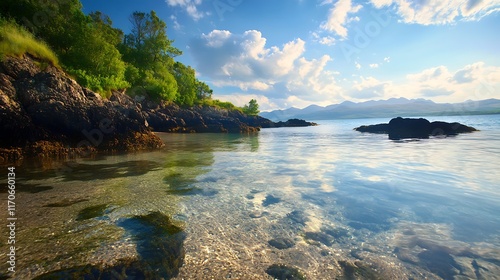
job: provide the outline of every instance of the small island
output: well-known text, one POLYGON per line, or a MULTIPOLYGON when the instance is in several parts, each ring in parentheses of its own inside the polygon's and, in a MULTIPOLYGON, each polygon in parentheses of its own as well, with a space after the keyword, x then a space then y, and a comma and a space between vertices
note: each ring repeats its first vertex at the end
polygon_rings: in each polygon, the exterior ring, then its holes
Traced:
POLYGON ((461 124, 457 122, 450 123, 439 121, 431 122, 423 118, 406 118, 398 117, 393 119, 387 124, 364 125, 353 129, 360 132, 383 134, 388 134, 389 139, 393 140, 410 139, 408 138, 426 139, 432 136, 449 136, 477 131, 475 128, 461 124))

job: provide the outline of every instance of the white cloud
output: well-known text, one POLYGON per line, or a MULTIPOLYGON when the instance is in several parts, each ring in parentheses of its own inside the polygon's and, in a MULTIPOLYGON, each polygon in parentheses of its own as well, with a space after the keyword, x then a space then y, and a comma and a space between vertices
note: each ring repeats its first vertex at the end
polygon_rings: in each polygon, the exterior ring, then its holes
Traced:
POLYGON ((347 80, 344 88, 340 87, 334 78, 336 74, 326 71, 325 67, 331 59, 328 55, 316 60, 308 60, 302 57, 295 62, 295 68, 281 79, 275 80, 275 84, 267 90, 261 91, 256 90, 258 81, 253 85, 254 91, 242 91, 229 95, 220 95, 214 94, 215 98, 230 101, 238 105, 243 105, 253 98, 258 100, 262 111, 295 107, 302 108, 314 103, 323 106, 338 103, 344 100, 362 101, 403 97, 411 99, 421 98, 430 99, 436 102, 447 103, 462 102, 468 100, 482 100, 492 98, 500 99, 500 67, 494 66, 488 66, 482 62, 473 63, 456 70, 451 70, 444 66, 439 66, 425 69, 420 72, 406 75, 405 79, 397 83, 390 80, 381 80, 371 76, 366 77, 360 76, 351 81, 351 85, 347 80))
POLYGON ((371 64, 369 64, 369 67, 372 68, 378 68, 379 66, 379 64, 375 63, 371 64))
POLYGON ((202 0, 166 0, 166 3, 170 6, 174 6, 172 7, 178 6, 186 10, 187 13, 196 21, 204 17, 207 13, 200 12, 197 7, 201 5, 202 4, 202 0))
POLYGON ((371 2, 376 8, 380 8, 393 5, 393 4, 397 7, 397 11, 403 22, 408 23, 415 23, 424 25, 443 24, 447 24, 455 22, 457 20, 479 20, 489 14, 500 11, 500 2, 497 0, 454 0, 432 1, 389 0, 371 0, 371 2))
POLYGON ((334 37, 330 36, 325 36, 319 35, 323 32, 321 31, 317 31, 319 32, 313 32, 311 33, 312 39, 313 42, 317 42, 323 45, 331 46, 335 45, 337 40, 334 37))
POLYGON ((461 102, 468 100, 480 100, 492 98, 500 98, 500 67, 492 66, 487 66, 482 62, 477 62, 463 67, 455 71, 450 71, 446 66, 440 66, 426 69, 418 73, 408 74, 405 80, 397 84, 391 81, 380 81, 373 77, 360 77, 360 81, 354 81, 352 89, 347 92, 348 99, 352 98, 360 100, 366 100, 376 98, 387 99, 392 97, 421 98, 431 99, 436 102, 442 102, 446 103, 461 102))
POLYGON ((217 87, 236 87, 247 94, 259 94, 267 96, 271 102, 282 104, 294 101, 296 105, 326 102, 331 103, 338 99, 340 90, 336 83, 335 77, 336 73, 327 70, 327 65, 331 60, 331 56, 325 55, 318 59, 307 59, 303 57, 305 50, 305 42, 299 38, 280 46, 267 46, 267 41, 258 30, 250 30, 240 34, 233 34, 229 31, 219 30, 214 30, 208 34, 204 34, 199 38, 191 42, 190 49, 196 63, 196 69, 204 76, 210 78, 212 84, 217 87), (292 95, 297 98, 288 100, 292 95))
POLYGON ((391 88, 393 83, 380 81, 373 77, 360 77, 361 81, 354 81, 352 89, 348 91, 348 95, 350 99, 365 100, 375 99, 379 99, 390 93, 391 88))
POLYGON ((320 38, 319 43, 324 45, 331 46, 335 44, 336 43, 336 39, 330 36, 328 36, 320 38))
MULTIPOLYGON (((361 5, 352 6, 352 0, 338 0, 330 11, 327 21, 321 24, 320 28, 324 30, 330 31, 335 33, 342 38, 346 38, 348 34, 348 31, 345 25, 347 22, 355 20, 360 18, 349 18, 348 15, 357 13, 362 7, 361 5)), ((331 4, 333 1, 327 0, 322 3, 322 5, 331 4)))
POLYGON ((390 61, 390 57, 385 57, 384 60, 384 62, 389 63, 390 61))
POLYGON ((382 7, 391 5, 393 2, 393 0, 371 0, 371 3, 377 8, 382 8, 382 7))
POLYGON ((176 30, 180 30, 181 28, 181 26, 178 21, 176 16, 175 15, 171 15, 170 18, 172 21, 174 25, 173 28, 176 30))
POLYGON ((259 111, 265 111, 274 110, 280 106, 269 99, 269 98, 264 95, 258 94, 252 94, 241 92, 236 92, 226 95, 222 95, 214 94, 212 98, 230 102, 237 106, 241 107, 247 104, 251 99, 255 99, 259 105, 259 111))
POLYGON ((357 70, 358 68, 358 70, 362 68, 361 64, 359 62, 355 62, 355 66, 357 70))

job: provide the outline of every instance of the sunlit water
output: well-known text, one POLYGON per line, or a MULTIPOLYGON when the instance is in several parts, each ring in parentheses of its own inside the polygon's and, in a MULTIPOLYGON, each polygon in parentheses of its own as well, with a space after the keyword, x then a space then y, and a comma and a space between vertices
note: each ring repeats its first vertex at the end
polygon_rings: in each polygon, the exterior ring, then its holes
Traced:
MULTIPOLYGON (((110 156, 67 162, 49 162, 42 165, 27 164, 17 168, 18 183, 17 210, 17 278, 29 278, 56 271, 62 271, 88 265, 94 267, 113 266, 125 259, 140 258, 160 275, 182 279, 272 279, 265 271, 275 263, 299 269, 307 279, 376 279, 500 279, 500 174, 498 162, 500 158, 500 115, 487 116, 437 117, 429 120, 457 121, 475 127, 481 131, 447 138, 434 138, 416 141, 390 141, 386 135, 364 134, 352 130, 356 126, 385 122, 389 119, 377 119, 320 121, 318 127, 264 129, 256 135, 196 134, 159 134, 167 145, 162 151, 110 156), (150 249, 158 244, 148 241, 142 229, 156 236, 177 236, 166 241, 160 237, 162 254, 150 249), (181 264, 161 254, 183 255, 182 266, 179 270, 154 266, 175 266, 181 264), (170 217, 168 230, 154 230, 156 220, 170 217), (271 240, 286 240, 287 246, 279 247, 271 240)), ((3 242, 0 253, 4 258, 8 250, 3 242)), ((1 210, 0 219, 6 220, 7 212, 1 210)))

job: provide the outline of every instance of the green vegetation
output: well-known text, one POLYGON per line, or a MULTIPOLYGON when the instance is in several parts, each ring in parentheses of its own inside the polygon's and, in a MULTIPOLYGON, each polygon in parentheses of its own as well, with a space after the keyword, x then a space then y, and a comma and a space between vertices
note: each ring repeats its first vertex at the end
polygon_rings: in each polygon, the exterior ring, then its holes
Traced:
POLYGON ((54 52, 44 43, 35 39, 31 33, 14 22, 8 21, 0 18, 0 59, 3 59, 7 55, 19 57, 27 53, 43 61, 45 61, 55 66, 58 66, 58 59, 54 52))
POLYGON ((243 108, 243 112, 246 114, 251 115, 258 115, 260 111, 259 110, 259 105, 258 105, 256 100, 255 99, 251 99, 253 100, 250 100, 249 104, 244 106, 243 108))
POLYGON ((193 105, 214 106, 242 111, 251 115, 258 115, 258 106, 254 100, 244 108, 239 108, 230 103, 212 99, 212 89, 205 83, 197 79, 195 69, 174 60, 183 53, 172 45, 173 41, 167 37, 167 24, 160 19, 154 11, 147 13, 137 11, 131 14, 129 19, 132 25, 130 33, 126 34, 121 30, 113 27, 111 19, 98 11, 85 15, 82 10, 82 5, 79 0, 35 1, 29 0, 1 0, 0 5, 0 16, 9 20, 0 20, 0 56, 8 55, 21 56, 26 53, 55 65, 59 65, 83 86, 100 93, 105 97, 109 96, 113 90, 127 89, 129 95, 144 94, 157 101, 172 102, 188 107, 193 105))
POLYGON ((240 107, 235 106, 235 105, 230 102, 221 101, 217 99, 205 99, 201 101, 196 104, 204 106, 210 106, 217 107, 229 110, 237 110, 241 112, 243 112, 243 109, 240 107))

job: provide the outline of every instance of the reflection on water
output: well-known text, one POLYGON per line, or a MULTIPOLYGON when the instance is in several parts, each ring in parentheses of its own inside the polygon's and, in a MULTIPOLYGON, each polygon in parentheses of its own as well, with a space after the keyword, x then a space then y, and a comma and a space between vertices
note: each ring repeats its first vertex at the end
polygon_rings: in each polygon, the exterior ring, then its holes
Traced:
MULTIPOLYGON (((500 199, 497 164, 500 153, 500 116, 468 116, 463 119, 438 118, 445 121, 457 121, 476 127, 482 131, 448 138, 413 141, 388 141, 384 135, 361 134, 351 129, 363 124, 380 123, 388 120, 348 120, 324 122, 319 127, 264 129, 257 135, 180 135, 160 134, 167 147, 160 151, 75 160, 71 162, 46 162, 42 165, 30 164, 19 168, 18 198, 19 239, 17 278, 51 279, 65 277, 124 278, 226 279, 270 279, 270 277, 294 279, 500 279, 500 199)), ((2 243, 1 253, 7 248, 2 243)))

